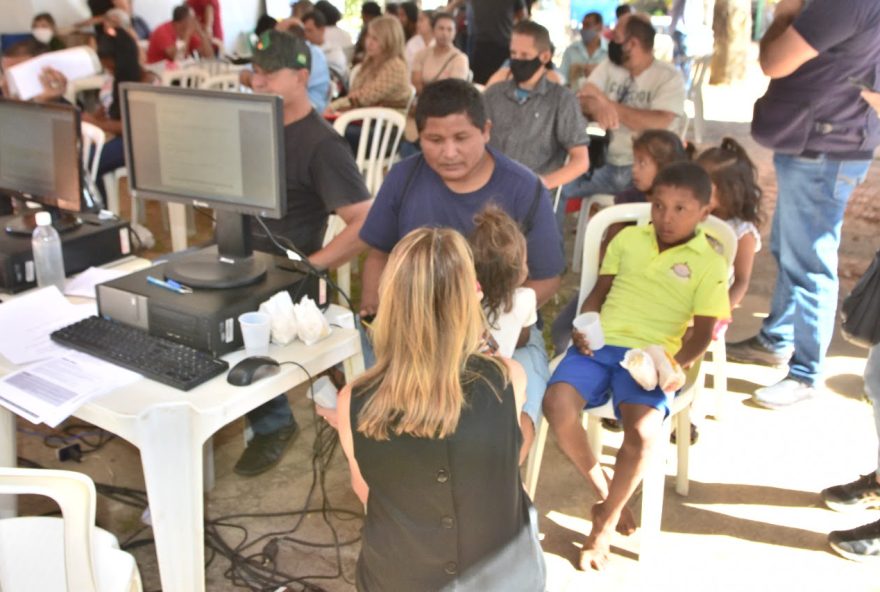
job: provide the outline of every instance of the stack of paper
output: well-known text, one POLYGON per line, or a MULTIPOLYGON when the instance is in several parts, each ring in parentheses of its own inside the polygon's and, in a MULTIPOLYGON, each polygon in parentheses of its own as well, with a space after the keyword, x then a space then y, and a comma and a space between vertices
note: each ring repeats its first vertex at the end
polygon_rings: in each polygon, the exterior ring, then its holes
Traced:
POLYGON ((101 71, 101 65, 95 52, 89 46, 80 46, 62 50, 45 53, 9 68, 6 74, 13 95, 22 100, 28 100, 45 92, 39 78, 45 68, 51 68, 60 72, 70 81, 94 75, 101 71))
POLYGON ((33 423, 45 423, 53 427, 70 415, 81 405, 92 398, 138 380, 138 374, 82 353, 76 352, 55 344, 49 337, 51 332, 95 313, 95 304, 71 305, 54 286, 38 290, 0 305, 0 324, 4 329, 0 335, 0 353, 15 365, 31 364, 4 377, 0 382, 0 404, 33 423))

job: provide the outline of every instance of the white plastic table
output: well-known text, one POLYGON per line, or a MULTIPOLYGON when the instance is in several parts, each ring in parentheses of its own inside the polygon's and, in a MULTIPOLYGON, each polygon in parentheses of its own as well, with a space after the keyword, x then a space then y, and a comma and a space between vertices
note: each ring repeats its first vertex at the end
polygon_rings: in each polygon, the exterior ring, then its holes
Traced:
MULTIPOLYGON (((139 449, 143 467, 162 586, 164 592, 201 592, 205 590, 204 550, 203 445, 220 428, 281 393, 307 381, 309 376, 297 366, 284 364, 279 373, 246 387, 236 387, 228 384, 223 374, 185 393, 146 378, 93 400, 76 411, 75 416, 126 439, 139 449)), ((294 361, 302 365, 313 376, 339 363, 344 363, 346 378, 350 380, 364 369, 358 331, 351 329, 334 328, 329 336, 312 347, 298 341, 286 346, 270 346, 269 355, 280 362, 294 361)), ((0 406, 0 464, 14 466, 16 461, 15 416, 0 406)), ((243 350, 223 356, 232 366, 246 356, 243 350)), ((0 374, 17 369, 0 356, 0 374)))

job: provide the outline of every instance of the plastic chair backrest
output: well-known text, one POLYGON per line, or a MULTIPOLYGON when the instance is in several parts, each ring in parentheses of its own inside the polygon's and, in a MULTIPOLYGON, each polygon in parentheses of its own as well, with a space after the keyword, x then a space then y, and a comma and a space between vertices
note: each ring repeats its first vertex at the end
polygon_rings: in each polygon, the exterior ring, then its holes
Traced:
POLYGON ((688 99, 695 100, 697 93, 701 91, 706 75, 710 68, 712 55, 693 58, 690 73, 690 79, 688 89, 688 99))
POLYGON ((94 483, 87 475, 72 471, 2 467, 0 471, 0 494, 34 494, 50 497, 59 505, 64 519, 64 549, 67 590, 81 592, 98 592, 97 580, 92 551, 96 506, 96 495, 94 483))
POLYGON ((345 112, 336 119, 334 126, 337 132, 344 136, 346 128, 352 123, 358 121, 362 122, 361 134, 356 153, 356 163, 359 170, 363 174, 367 188, 374 197, 377 193, 386 172, 396 160, 397 152, 405 124, 405 117, 399 111, 381 107, 356 108, 345 112))
POLYGON ((199 87, 206 90, 233 91, 240 91, 239 72, 228 72, 209 76, 204 80, 199 87))
MULTIPOLYGON (((590 218, 586 231, 583 248, 581 279, 578 297, 578 310, 595 285, 598 278, 600 249, 604 233, 610 225, 618 223, 633 223, 645 224, 650 221, 651 203, 617 204, 604 208, 590 218)), ((730 269, 736 256, 737 240, 735 233, 725 221, 711 215, 699 225, 706 233, 719 242, 724 256, 730 269)))
POLYGON ((94 183, 97 179, 97 171, 101 155, 106 138, 105 132, 100 128, 90 123, 83 121, 81 124, 82 148, 82 158, 83 168, 94 183))
POLYGON ((186 68, 175 70, 166 70, 162 72, 161 76, 162 86, 168 86, 176 85, 184 88, 201 88, 208 76, 207 72, 200 68, 186 68))

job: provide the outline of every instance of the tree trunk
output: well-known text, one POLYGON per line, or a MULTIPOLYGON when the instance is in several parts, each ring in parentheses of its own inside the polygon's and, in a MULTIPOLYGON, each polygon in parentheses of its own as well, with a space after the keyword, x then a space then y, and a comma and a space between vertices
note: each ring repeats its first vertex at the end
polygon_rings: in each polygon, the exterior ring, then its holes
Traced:
POLYGON ((714 46, 714 54, 711 66, 710 84, 726 84, 741 80, 745 77, 746 68, 751 39, 752 24, 751 5, 750 0, 716 0, 713 26, 715 39, 714 46))

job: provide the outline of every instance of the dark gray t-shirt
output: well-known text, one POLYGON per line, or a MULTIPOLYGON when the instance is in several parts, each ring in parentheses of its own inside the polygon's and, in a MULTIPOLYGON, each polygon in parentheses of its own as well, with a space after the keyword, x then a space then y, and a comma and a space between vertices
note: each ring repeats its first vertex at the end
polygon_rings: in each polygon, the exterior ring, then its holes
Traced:
MULTIPOLYGON (((329 214, 340 207, 365 201, 371 197, 357 168, 348 143, 313 109, 308 116, 284 127, 284 134, 286 157, 287 215, 279 220, 264 220, 272 233, 286 237, 305 253, 310 255, 321 248, 329 214)), ((255 249, 273 253, 277 252, 260 226, 253 221, 252 228, 255 249)))
POLYGON ((506 47, 509 43, 514 23, 514 15, 516 11, 524 8, 524 0, 472 0, 472 29, 471 33, 474 37, 476 42, 487 42, 506 47))

